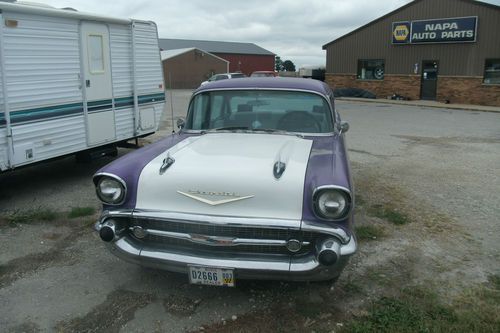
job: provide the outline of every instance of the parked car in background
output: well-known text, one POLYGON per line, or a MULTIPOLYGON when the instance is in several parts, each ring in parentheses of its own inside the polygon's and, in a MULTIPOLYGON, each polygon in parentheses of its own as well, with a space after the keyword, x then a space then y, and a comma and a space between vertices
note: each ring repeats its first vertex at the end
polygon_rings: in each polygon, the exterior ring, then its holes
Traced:
POLYGON ((278 75, 278 73, 273 71, 255 71, 249 76, 254 77, 277 77, 278 75))
POLYGON ((256 78, 247 80, 225 80, 209 83, 197 89, 191 98, 186 120, 177 121, 180 131, 150 145, 124 156, 98 171, 93 178, 98 197, 103 203, 103 212, 95 227, 101 239, 107 243, 112 253, 129 262, 186 274, 191 283, 233 287, 238 279, 330 280, 337 278, 357 248, 353 227, 354 193, 344 136, 348 128, 335 109, 333 93, 329 86, 317 80, 290 78, 256 78))
POLYGON ((246 75, 242 73, 236 72, 238 73, 228 73, 216 74, 210 77, 207 81, 203 81, 200 85, 204 85, 210 82, 222 80, 238 78, 242 78, 246 77, 246 75))

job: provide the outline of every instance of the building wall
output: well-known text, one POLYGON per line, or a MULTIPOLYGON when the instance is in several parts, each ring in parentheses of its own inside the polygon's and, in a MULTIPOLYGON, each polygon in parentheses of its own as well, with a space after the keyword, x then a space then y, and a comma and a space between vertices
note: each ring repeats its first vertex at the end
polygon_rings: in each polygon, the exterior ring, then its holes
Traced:
POLYGON ((165 85, 167 89, 193 89, 198 87, 202 81, 204 81, 214 74, 227 72, 227 62, 199 50, 193 50, 169 59, 163 60, 163 64, 165 79, 165 85))
POLYGON ((477 104, 499 106, 500 85, 488 85, 482 83, 486 59, 500 58, 500 7, 480 4, 470 0, 417 0, 395 12, 359 30, 355 31, 324 47, 327 53, 326 82, 337 87, 358 87, 372 91, 379 97, 384 98, 395 93, 414 99, 420 99, 421 66, 423 60, 437 60, 439 64, 438 72, 436 101, 448 100, 453 103, 477 104), (468 43, 418 44, 392 45, 392 22, 459 17, 478 16, 476 42, 468 43), (384 80, 360 80, 356 78, 359 59, 385 59, 384 80), (418 67, 415 73, 415 63, 418 67))
POLYGON ((327 54, 326 73, 344 73, 355 74, 357 70, 357 59, 385 59, 385 74, 413 74, 415 62, 421 64, 422 60, 439 60, 439 75, 483 76, 484 67, 486 58, 500 58, 500 10, 491 6, 478 4, 468 0, 419 0, 388 16, 325 47, 327 54), (427 44, 421 45, 392 45, 392 22, 424 19, 451 18, 465 16, 478 16, 477 31, 477 40, 473 43, 427 44))
POLYGON ((395 94, 401 95, 413 99, 419 99, 420 87, 420 75, 385 75, 383 81, 371 80, 357 80, 356 74, 327 74, 325 80, 326 83, 335 88, 350 88, 355 87, 367 90, 374 93, 379 98, 386 98, 395 94))
MULTIPOLYGON (((461 104, 473 104, 493 106, 500 106, 500 85, 486 85, 482 83, 483 77, 449 76, 439 76, 437 83, 437 101, 461 104)), ((420 75, 402 75, 386 74, 383 81, 371 80, 357 80, 356 74, 327 74, 325 82, 335 88, 348 88, 355 87, 367 90, 373 92, 379 98, 385 98, 397 94, 415 100, 420 98, 420 75)))
POLYGON ((229 72, 241 72, 248 75, 255 71, 274 71, 275 63, 275 55, 259 55, 239 54, 217 53, 213 53, 216 55, 230 62, 229 72))

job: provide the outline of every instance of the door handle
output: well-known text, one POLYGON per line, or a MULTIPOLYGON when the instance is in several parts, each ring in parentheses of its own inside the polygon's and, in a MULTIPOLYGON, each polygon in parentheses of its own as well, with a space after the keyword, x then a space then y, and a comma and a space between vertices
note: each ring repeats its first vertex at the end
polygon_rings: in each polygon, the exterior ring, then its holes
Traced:
POLYGON ((86 80, 85 83, 86 81, 86 87, 90 87, 90 80, 86 80))

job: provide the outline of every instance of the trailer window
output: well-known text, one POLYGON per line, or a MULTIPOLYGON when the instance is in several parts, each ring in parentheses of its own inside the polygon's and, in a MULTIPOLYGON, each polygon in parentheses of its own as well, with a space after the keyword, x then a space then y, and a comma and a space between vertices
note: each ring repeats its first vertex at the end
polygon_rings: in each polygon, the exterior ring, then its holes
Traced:
POLYGON ((104 67, 103 44, 103 39, 102 35, 88 35, 88 53, 90 68, 90 72, 94 74, 95 73, 104 73, 104 67))

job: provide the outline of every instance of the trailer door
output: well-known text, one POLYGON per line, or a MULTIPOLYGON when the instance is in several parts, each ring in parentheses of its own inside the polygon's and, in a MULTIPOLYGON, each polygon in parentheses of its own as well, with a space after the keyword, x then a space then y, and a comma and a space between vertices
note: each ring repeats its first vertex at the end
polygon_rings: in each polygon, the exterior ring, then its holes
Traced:
POLYGON ((87 144, 92 146, 114 141, 116 137, 115 128, 115 118, 112 100, 112 83, 110 57, 109 36, 109 31, 107 25, 87 22, 82 22, 81 29, 81 44, 83 76, 83 86, 85 94, 86 106, 87 144))

